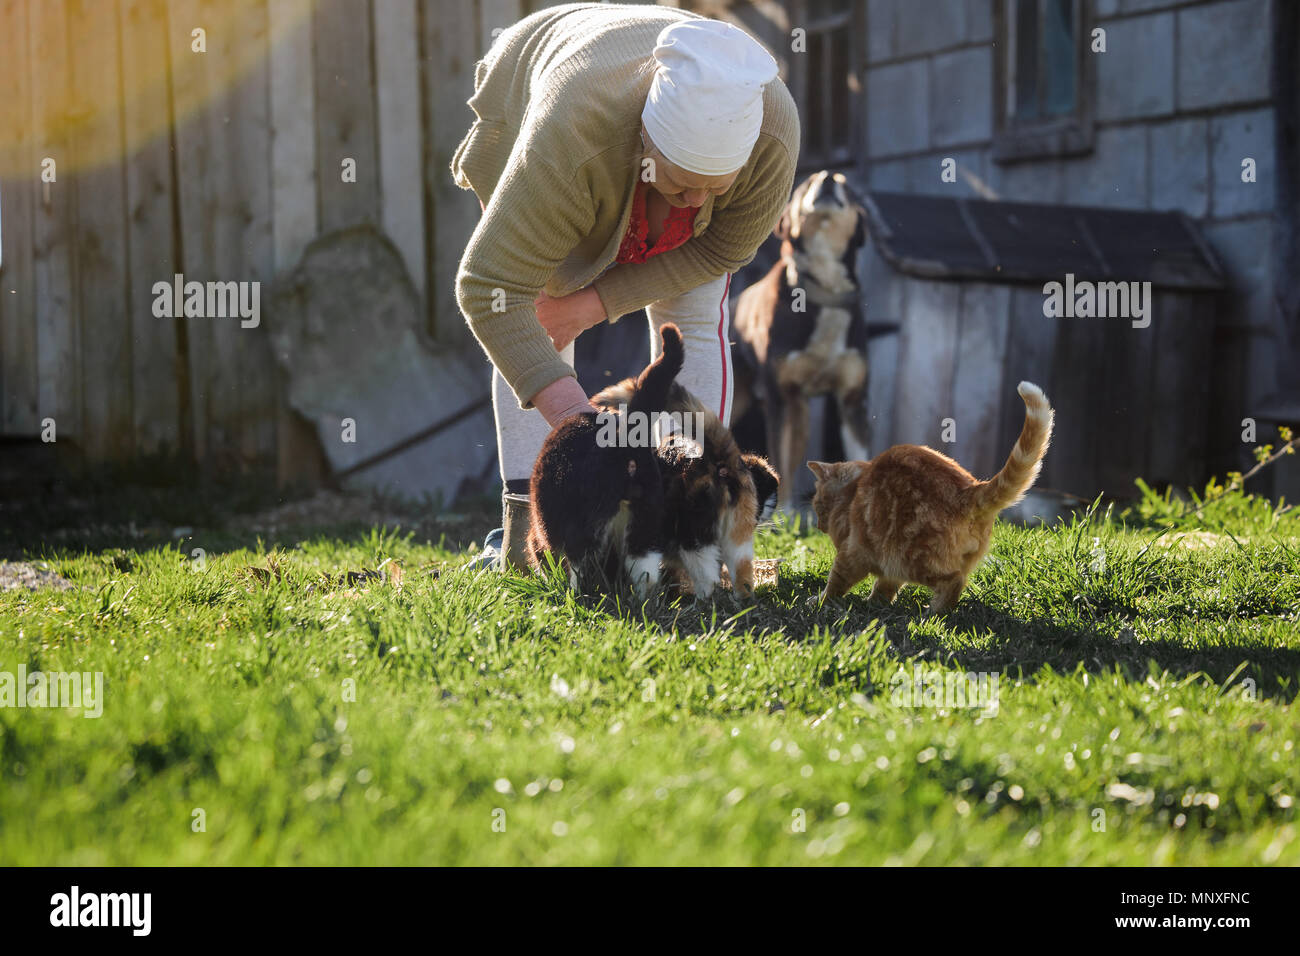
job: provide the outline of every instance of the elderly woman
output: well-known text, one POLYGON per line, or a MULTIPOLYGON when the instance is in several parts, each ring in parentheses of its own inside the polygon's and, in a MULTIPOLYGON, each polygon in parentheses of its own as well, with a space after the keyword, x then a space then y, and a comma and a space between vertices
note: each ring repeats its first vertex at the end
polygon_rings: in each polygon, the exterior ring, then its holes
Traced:
POLYGON ((658 325, 675 322, 684 336, 687 357, 679 381, 729 421, 731 389, 727 296, 731 273, 750 262, 777 220, 792 187, 800 136, 797 111, 772 58, 752 37, 734 26, 665 7, 584 3, 547 8, 506 29, 478 65, 471 106, 477 117, 450 164, 457 184, 474 190, 484 211, 460 262, 456 290, 460 307, 493 365, 494 408, 504 496, 502 529, 490 534, 483 561, 520 564, 528 517, 528 481, 544 438, 564 418, 592 409, 573 369, 573 340, 584 330, 646 307, 652 350, 658 350, 658 325))

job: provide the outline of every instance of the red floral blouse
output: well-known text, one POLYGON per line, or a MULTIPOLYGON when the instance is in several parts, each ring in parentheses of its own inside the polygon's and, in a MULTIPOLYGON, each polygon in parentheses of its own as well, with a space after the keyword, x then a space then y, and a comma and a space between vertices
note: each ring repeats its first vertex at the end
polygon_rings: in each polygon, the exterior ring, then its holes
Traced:
POLYGON ((648 258, 681 246, 693 233, 693 223, 699 207, 671 207, 658 242, 651 248, 647 248, 649 224, 646 214, 646 204, 648 184, 638 180, 634 195, 632 214, 616 258, 616 263, 642 263, 648 258))

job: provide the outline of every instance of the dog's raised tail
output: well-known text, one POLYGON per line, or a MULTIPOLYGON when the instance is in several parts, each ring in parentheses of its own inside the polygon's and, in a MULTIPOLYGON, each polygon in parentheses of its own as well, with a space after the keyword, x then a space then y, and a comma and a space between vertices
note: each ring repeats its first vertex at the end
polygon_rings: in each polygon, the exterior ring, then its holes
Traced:
POLYGON ((635 389, 628 404, 629 411, 637 411, 647 415, 660 412, 667 408, 670 390, 683 365, 684 357, 684 347, 681 332, 675 324, 667 323, 660 328, 662 347, 661 354, 648 365, 636 379, 635 389))
POLYGON ((996 514, 1021 500, 1037 478, 1052 435, 1054 413, 1042 389, 1024 380, 1018 387, 1018 393, 1026 405, 1026 417, 1019 437, 1002 469, 990 479, 971 487, 972 505, 976 514, 996 514))

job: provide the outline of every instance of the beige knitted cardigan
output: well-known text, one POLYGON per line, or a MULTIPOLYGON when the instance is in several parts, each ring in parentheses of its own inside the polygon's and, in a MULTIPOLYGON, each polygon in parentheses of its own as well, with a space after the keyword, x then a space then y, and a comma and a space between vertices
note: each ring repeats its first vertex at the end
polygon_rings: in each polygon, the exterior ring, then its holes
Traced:
POLYGON ((708 199, 695 216, 693 237, 679 247, 638 264, 613 264, 630 218, 634 191, 641 169, 640 116, 653 74, 652 50, 659 32, 668 24, 695 15, 660 6, 581 3, 548 7, 504 31, 476 67, 475 92, 469 103, 477 117, 450 164, 457 185, 472 189, 486 207, 459 264, 455 294, 472 330, 525 409, 537 392, 574 371, 559 355, 537 318, 534 303, 539 291, 560 297, 594 284, 609 320, 688 290, 749 263, 774 226, 791 192, 800 138, 798 111, 780 79, 765 86, 762 130, 747 164, 725 194, 708 199))

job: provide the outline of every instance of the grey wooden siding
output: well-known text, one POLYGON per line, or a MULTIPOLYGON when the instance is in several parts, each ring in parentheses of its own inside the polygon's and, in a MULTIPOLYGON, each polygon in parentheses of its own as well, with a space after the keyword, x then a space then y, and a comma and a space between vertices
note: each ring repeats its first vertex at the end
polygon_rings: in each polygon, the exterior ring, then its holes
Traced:
POLYGON ((241 329, 238 319, 155 318, 152 285, 182 272, 189 281, 261 281, 265 308, 272 278, 293 265, 308 243, 323 233, 365 222, 383 228, 395 243, 425 300, 428 329, 445 349, 477 350, 455 306, 455 264, 479 214, 471 195, 456 188, 447 170, 451 154, 469 124, 474 64, 498 30, 546 3, 491 0, 0 0, 0 435, 36 436, 44 419, 55 419, 58 438, 89 462, 116 461, 173 449, 211 467, 279 466, 292 473, 307 437, 289 412, 270 349, 266 314, 259 328, 241 329), (47 156, 57 163, 57 182, 42 183, 40 165, 47 156), (195 28, 206 30, 206 54, 190 49, 195 28), (346 158, 356 162, 356 183, 341 181, 346 158))

